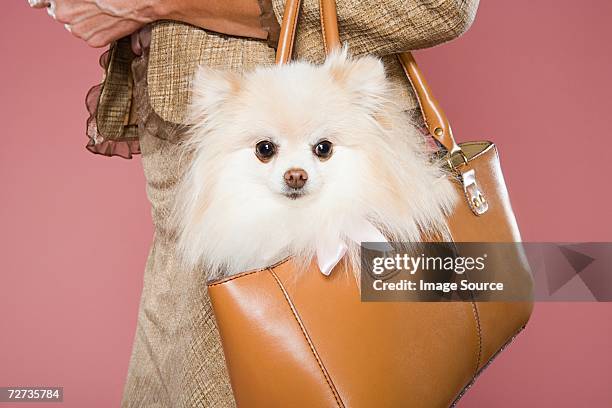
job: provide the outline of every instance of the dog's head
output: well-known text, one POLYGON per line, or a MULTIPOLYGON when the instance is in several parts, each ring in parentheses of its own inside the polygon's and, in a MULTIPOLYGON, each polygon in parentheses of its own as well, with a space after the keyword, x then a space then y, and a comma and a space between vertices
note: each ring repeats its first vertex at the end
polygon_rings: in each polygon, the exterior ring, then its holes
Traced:
POLYGON ((442 220, 442 208, 448 207, 452 193, 450 183, 441 179, 440 168, 431 165, 422 137, 398 105, 394 103, 382 63, 378 58, 367 56, 351 60, 343 50, 328 56, 323 66, 300 61, 280 66, 261 67, 244 74, 202 68, 194 80, 189 120, 193 125, 184 142, 185 151, 192 153, 192 159, 180 184, 174 215, 179 234, 178 245, 189 265, 205 260, 211 268, 224 268, 231 273, 257 266, 265 266, 282 251, 308 256, 320 242, 336 242, 351 235, 351 229, 367 220, 392 239, 401 240, 417 239, 420 229, 442 220))
POLYGON ((326 185, 333 184, 334 191, 345 190, 355 185, 359 174, 357 162, 362 159, 354 148, 359 135, 367 133, 367 129, 378 125, 373 117, 387 92, 384 68, 379 59, 372 57, 350 59, 344 51, 334 54, 321 66, 298 62, 286 65, 260 68, 242 75, 202 68, 195 78, 191 120, 195 123, 195 134, 201 129, 199 146, 216 155, 212 160, 223 160, 223 171, 218 181, 231 188, 250 189, 255 194, 262 195, 264 186, 270 194, 282 200, 291 200, 293 206, 299 206, 320 194, 326 185))

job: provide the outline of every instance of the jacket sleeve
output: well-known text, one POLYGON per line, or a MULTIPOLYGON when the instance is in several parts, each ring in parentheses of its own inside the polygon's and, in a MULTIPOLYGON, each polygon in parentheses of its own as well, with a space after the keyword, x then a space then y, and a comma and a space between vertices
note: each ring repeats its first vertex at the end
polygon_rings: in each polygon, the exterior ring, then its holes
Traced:
MULTIPOLYGON (((474 20, 479 0, 336 0, 339 28, 341 41, 348 43, 351 53, 355 55, 368 53, 383 56, 404 51, 429 47, 454 39, 466 31, 474 20)), ((319 10, 319 0, 304 0, 298 27, 296 50, 297 54, 323 56, 322 52, 314 48, 321 48, 321 32, 319 10)), ((280 21, 284 0, 273 0, 274 8, 280 21)))
POLYGON ((468 29, 474 20, 479 0, 337 0, 337 6, 340 34, 343 41, 347 41, 355 54, 372 53, 382 56, 389 54, 416 49, 431 47, 451 40, 458 37, 468 29))

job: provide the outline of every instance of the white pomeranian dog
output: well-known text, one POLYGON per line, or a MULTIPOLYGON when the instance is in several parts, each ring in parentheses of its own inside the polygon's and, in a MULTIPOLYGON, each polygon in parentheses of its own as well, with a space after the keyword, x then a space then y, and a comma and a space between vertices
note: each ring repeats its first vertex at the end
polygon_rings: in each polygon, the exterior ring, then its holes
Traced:
POLYGON ((193 125, 182 145, 191 162, 178 188, 172 219, 176 228, 179 255, 186 267, 204 267, 209 278, 218 278, 271 265, 289 255, 306 265, 317 257, 333 257, 337 251, 355 266, 359 265, 360 241, 371 241, 372 237, 402 242, 421 241, 424 234, 446 232, 446 216, 456 201, 456 192, 439 161, 434 160, 424 137, 396 104, 380 59, 373 57, 350 58, 345 48, 331 54, 322 65, 300 62, 259 68, 243 74, 201 68, 195 78, 189 120, 193 125))

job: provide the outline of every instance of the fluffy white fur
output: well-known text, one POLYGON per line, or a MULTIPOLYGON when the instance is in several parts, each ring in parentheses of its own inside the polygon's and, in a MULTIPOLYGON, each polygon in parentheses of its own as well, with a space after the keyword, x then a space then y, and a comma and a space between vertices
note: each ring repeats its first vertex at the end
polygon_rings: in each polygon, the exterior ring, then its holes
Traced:
POLYGON ((445 215, 455 203, 455 190, 437 162, 433 161, 423 137, 395 103, 381 61, 373 57, 349 58, 345 49, 329 56, 323 65, 298 62, 280 66, 260 67, 244 75, 201 68, 194 81, 190 120, 194 124, 183 146, 192 161, 179 187, 173 218, 178 236, 178 250, 186 267, 203 266, 211 279, 267 266, 290 254, 306 264, 313 258, 317 244, 345 240, 348 247, 348 259, 358 263, 359 244, 346 237, 350 230, 364 219, 376 226, 390 241, 420 241, 423 232, 445 232, 445 215), (287 197, 283 175, 289 168, 303 168, 309 176, 302 197, 295 199, 287 197), (262 140, 272 140, 278 147, 278 154, 270 161, 264 164, 255 156, 255 144, 262 140), (323 162, 312 153, 312 146, 323 138, 333 143, 333 155, 323 162))

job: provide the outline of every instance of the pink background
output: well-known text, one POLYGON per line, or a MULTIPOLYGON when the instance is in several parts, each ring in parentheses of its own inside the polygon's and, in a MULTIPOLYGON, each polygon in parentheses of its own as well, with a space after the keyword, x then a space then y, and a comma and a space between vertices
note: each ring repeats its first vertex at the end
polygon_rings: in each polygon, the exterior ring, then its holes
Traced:
MULTIPOLYGON (((0 45, 0 110, 2 129, 0 148, 0 272, 0 386, 19 385, 65 386, 65 407, 118 407, 133 340, 144 265, 153 232, 140 160, 109 159, 86 152, 84 96, 89 87, 100 80, 101 72, 96 63, 100 50, 93 50, 73 38, 42 11, 30 11, 25 0, 2 5, 0 45)), ((505 175, 525 241, 612 241, 612 190, 610 186, 610 136, 612 54, 610 50, 612 3, 604 0, 583 3, 569 0, 483 1, 474 27, 458 41, 416 55, 453 123, 458 140, 492 139, 499 145, 505 175)), ((460 403, 460 407, 573 407, 610 406, 612 399, 612 304, 538 304, 527 330, 489 367, 460 403)))

